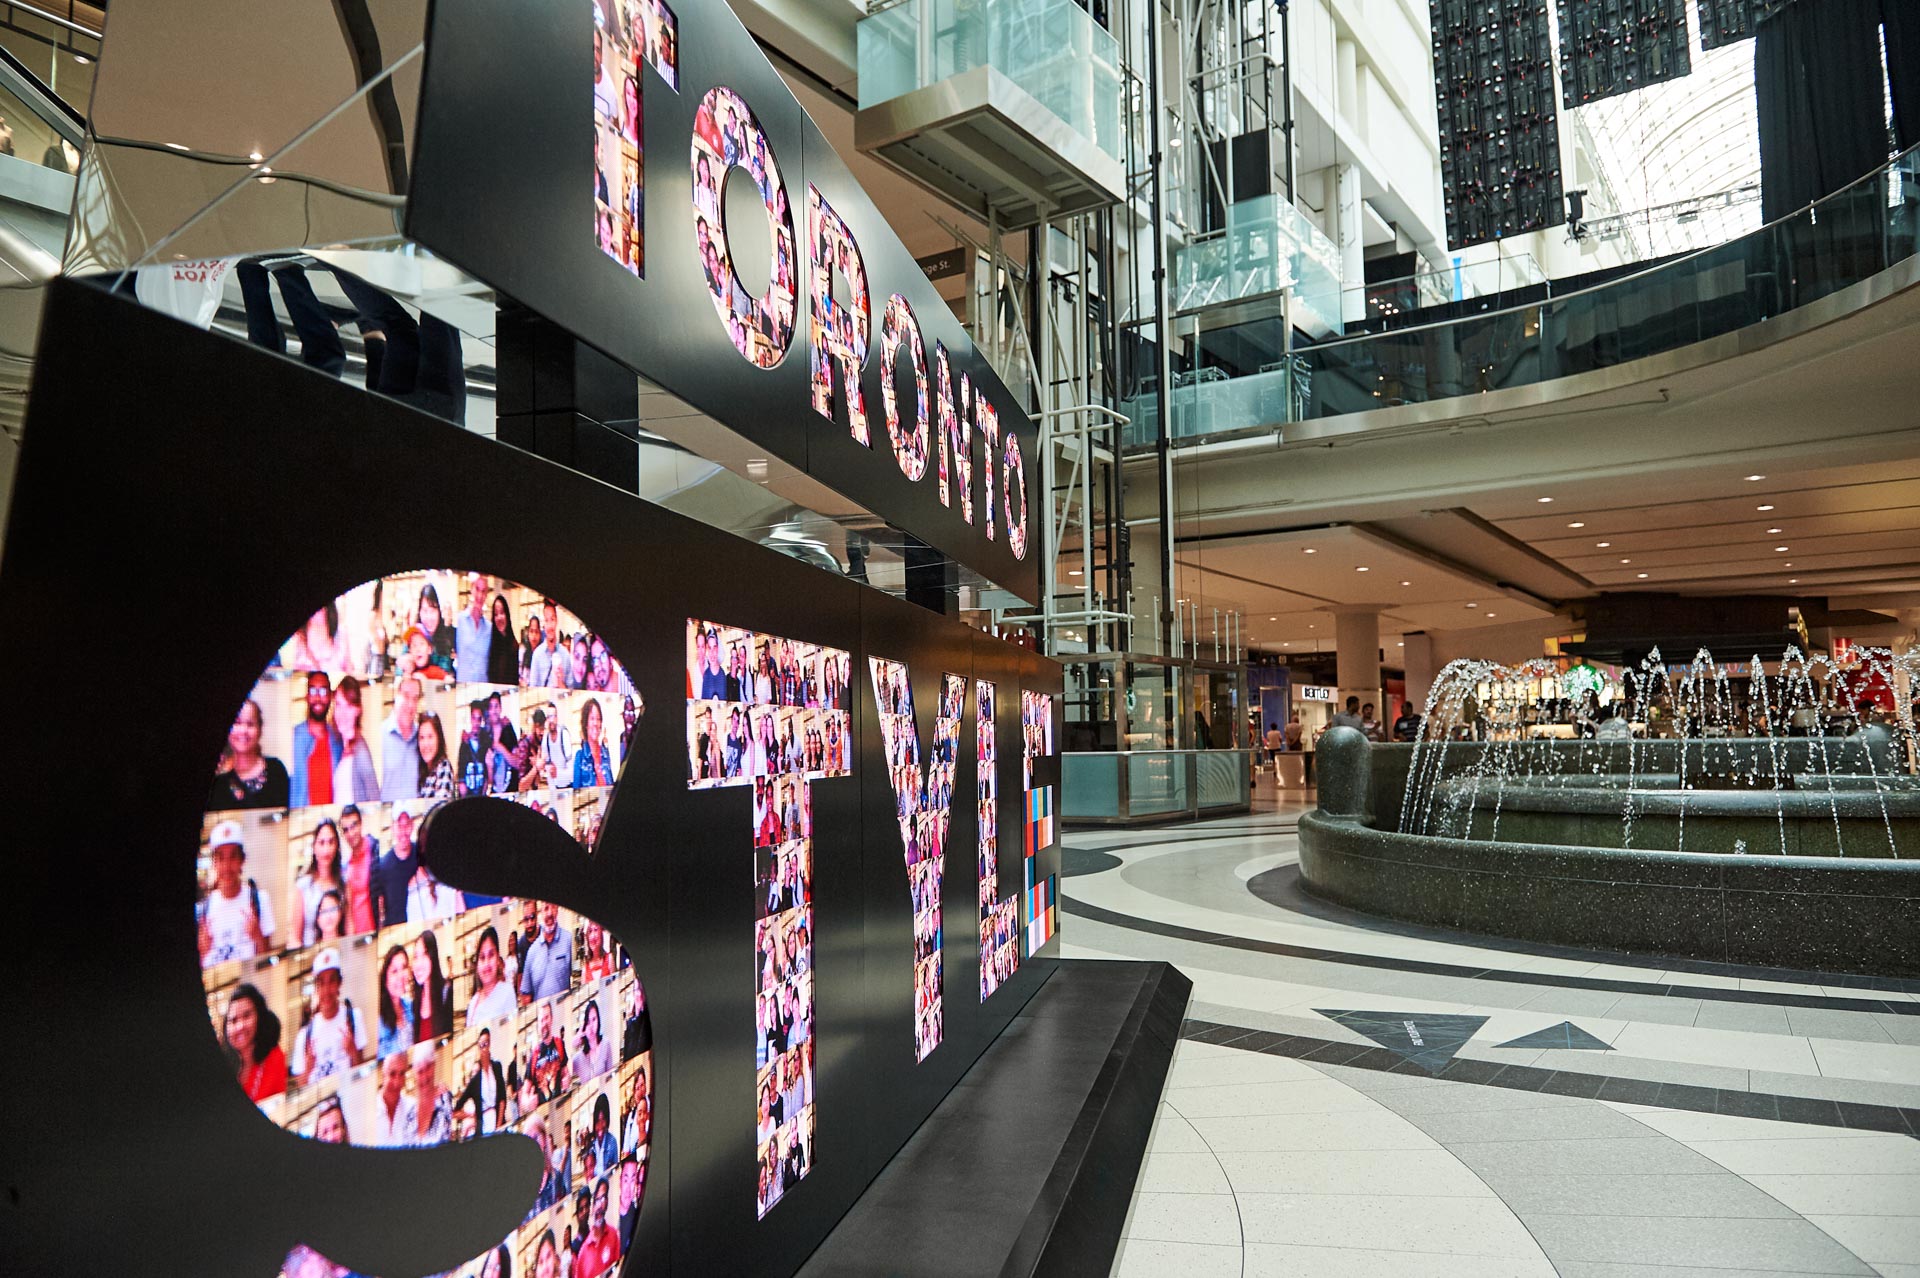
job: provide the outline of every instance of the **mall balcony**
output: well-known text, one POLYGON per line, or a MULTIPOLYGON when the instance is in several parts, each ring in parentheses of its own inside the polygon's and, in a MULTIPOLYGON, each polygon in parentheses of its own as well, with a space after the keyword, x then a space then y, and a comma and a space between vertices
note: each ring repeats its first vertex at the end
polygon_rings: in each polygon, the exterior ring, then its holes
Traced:
MULTIPOLYGON (((1174 258, 1176 350, 1168 396, 1175 447, 1288 443, 1450 420, 1483 420, 1637 385, 1640 397, 1670 395, 1675 376, 1765 349, 1786 360, 1816 329, 1842 341, 1848 328, 1869 336, 1910 303, 1920 251, 1920 154, 1909 148, 1880 169, 1824 198, 1725 243, 1596 280, 1549 281, 1499 261, 1500 278, 1482 281, 1471 271, 1365 285, 1363 307, 1343 306, 1337 255, 1321 233, 1281 202, 1265 197, 1232 206, 1226 231, 1186 246, 1174 258), (1342 311, 1367 318, 1343 325, 1342 311)), ((1130 445, 1149 447, 1157 435, 1155 387, 1149 375, 1127 401, 1130 445)))
POLYGON ((856 146, 1002 231, 1105 206, 1120 199, 1124 192, 1123 77, 1118 41, 1074 0, 901 0, 871 11, 857 26, 860 109, 855 120, 856 146))

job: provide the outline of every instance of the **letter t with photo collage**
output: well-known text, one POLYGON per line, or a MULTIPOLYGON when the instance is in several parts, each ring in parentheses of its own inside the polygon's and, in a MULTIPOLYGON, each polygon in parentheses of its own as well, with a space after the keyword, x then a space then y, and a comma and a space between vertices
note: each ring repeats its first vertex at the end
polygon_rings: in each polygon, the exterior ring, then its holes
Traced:
POLYGON ((811 783, 851 775, 850 656, 846 651, 690 618, 687 663, 689 789, 752 786, 752 839, 755 881, 757 1214, 761 1218, 812 1168, 815 1130, 814 1007, 811 783))

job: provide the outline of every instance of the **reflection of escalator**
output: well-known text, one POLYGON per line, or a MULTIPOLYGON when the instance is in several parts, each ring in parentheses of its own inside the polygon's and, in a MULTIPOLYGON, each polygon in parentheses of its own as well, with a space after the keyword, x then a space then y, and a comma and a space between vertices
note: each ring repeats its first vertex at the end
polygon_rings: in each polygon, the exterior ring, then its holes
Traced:
MULTIPOLYGON (((29 364, 37 333, 41 287, 58 272, 74 194, 74 174, 85 133, 84 120, 70 103, 60 98, 14 49, 33 49, 16 30, 0 22, 0 429, 13 436, 22 417, 29 364)), ((49 69, 73 56, 42 41, 49 69)), ((12 6, 16 23, 22 6, 12 6)))

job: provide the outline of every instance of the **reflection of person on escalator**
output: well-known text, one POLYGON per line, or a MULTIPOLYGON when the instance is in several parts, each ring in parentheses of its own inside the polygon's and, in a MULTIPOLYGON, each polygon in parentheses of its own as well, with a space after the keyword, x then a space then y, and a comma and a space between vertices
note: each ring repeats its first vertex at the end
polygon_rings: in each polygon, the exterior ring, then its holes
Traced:
POLYGON ((250 342, 283 354, 287 350, 279 319, 273 310, 269 279, 278 285, 289 318, 301 342, 303 362, 337 377, 345 368, 345 354, 332 309, 317 299, 305 272, 311 267, 331 272, 353 308, 351 319, 361 333, 367 365, 366 387, 460 424, 465 420, 465 380, 463 354, 458 330, 425 311, 417 319, 390 294, 350 272, 301 253, 244 258, 237 266, 247 317, 250 342))

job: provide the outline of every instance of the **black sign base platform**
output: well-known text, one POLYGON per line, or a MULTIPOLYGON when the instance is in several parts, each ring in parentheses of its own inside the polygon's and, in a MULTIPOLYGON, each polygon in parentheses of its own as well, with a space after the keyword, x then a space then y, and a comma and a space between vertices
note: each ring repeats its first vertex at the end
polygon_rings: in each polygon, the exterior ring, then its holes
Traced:
POLYGON ((1052 976, 887 1166, 800 1271, 802 1278, 921 1277, 1103 1275, 1109 1274, 1191 990, 1191 981, 1169 964, 1063 960, 1050 962, 1052 976))

